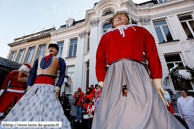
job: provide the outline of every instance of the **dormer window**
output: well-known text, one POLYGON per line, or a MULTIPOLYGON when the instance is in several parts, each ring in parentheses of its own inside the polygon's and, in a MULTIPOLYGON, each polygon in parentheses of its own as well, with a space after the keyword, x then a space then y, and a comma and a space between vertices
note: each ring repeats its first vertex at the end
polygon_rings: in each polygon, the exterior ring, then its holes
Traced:
POLYGON ((73 26, 73 22, 69 23, 67 23, 66 26, 67 28, 73 26))
POLYGON ((73 18, 69 18, 66 22, 66 28, 73 26, 73 24, 75 20, 73 18))

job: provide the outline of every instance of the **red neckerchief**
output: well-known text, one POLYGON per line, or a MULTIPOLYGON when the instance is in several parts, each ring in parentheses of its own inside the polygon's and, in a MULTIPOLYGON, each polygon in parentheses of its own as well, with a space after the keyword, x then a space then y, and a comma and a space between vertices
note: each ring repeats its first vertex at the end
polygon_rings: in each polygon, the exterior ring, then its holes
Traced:
POLYGON ((28 77, 28 75, 26 75, 23 71, 19 77, 28 77))
POLYGON ((49 58, 54 55, 49 55, 44 58, 46 61, 47 63, 49 59, 49 58))

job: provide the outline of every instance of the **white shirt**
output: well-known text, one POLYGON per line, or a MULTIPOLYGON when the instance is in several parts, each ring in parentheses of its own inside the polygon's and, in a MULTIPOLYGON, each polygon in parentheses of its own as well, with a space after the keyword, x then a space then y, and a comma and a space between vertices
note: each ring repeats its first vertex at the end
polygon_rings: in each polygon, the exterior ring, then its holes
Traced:
POLYGON ((194 98, 190 96, 187 96, 187 98, 183 98, 182 96, 178 98, 177 103, 178 108, 179 112, 181 118, 192 117, 194 117, 194 98))

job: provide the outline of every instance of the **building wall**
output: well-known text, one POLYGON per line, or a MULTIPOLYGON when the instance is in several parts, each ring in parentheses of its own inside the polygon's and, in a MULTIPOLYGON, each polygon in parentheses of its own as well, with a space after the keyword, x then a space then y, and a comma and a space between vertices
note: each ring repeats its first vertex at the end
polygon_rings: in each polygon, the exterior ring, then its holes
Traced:
MULTIPOLYGON (((182 15, 183 14, 188 14, 190 13, 193 17, 194 19, 194 1, 186 0, 178 0, 176 1, 170 1, 159 4, 154 5, 149 14, 147 14, 152 16, 150 23, 151 30, 156 42, 159 54, 163 69, 163 78, 167 76, 169 74, 169 70, 166 63, 164 56, 168 54, 173 54, 180 53, 181 56, 184 64, 186 66, 194 67, 193 57, 194 53, 194 50, 192 44, 194 41, 194 39, 187 39, 187 37, 183 28, 178 18, 178 16, 182 15), (158 37, 154 27, 153 21, 166 20, 167 24, 169 28, 174 41, 165 42, 163 43, 159 43, 158 37)), ((175 94, 175 90, 172 83, 168 86, 164 86, 165 89, 171 89, 175 94)))
MULTIPOLYGON (((113 16, 112 14, 104 16, 102 16, 104 12, 108 11, 112 11, 116 12, 120 10, 124 10, 128 12, 131 19, 139 25, 145 27, 153 36, 155 40, 158 51, 159 56, 162 64, 163 74, 163 80, 169 73, 169 69, 166 62, 165 57, 166 54, 171 54, 180 53, 182 60, 184 65, 187 65, 194 68, 194 38, 188 39, 182 26, 178 18, 179 15, 190 13, 194 19, 194 0, 173 0, 162 3, 155 4, 151 3, 139 5, 134 4, 132 0, 108 0, 110 1, 101 0, 91 9, 86 11, 85 21, 68 28, 63 28, 51 33, 51 41, 60 42, 58 41, 63 40, 64 42, 63 58, 66 60, 67 66, 75 66, 74 73, 73 91, 72 93, 76 92, 78 87, 82 87, 82 89, 85 93, 86 87, 86 64, 89 60, 90 64, 89 85, 98 83, 95 73, 95 55, 98 44, 100 39, 103 34, 102 27, 107 23, 107 19, 113 16), (167 42, 159 43, 158 37, 154 26, 153 22, 162 20, 165 20, 172 36, 173 40, 167 42), (74 37, 78 37, 77 48, 77 52, 76 57, 68 58, 69 47, 70 45, 70 40, 74 37), (87 36, 88 31, 90 34, 90 50, 86 52, 87 36)), ((169 85, 164 87, 165 89, 173 91, 173 93, 177 93, 176 92, 172 83, 169 85)))
POLYGON ((19 50, 24 49, 25 49, 25 52, 23 57, 22 60, 21 64, 23 64, 26 57, 26 55, 28 51, 29 48, 31 47, 35 47, 34 53, 32 59, 31 63, 30 64, 32 67, 35 60, 35 58, 39 45, 46 44, 45 53, 44 51, 44 56, 48 55, 48 46, 50 42, 51 37, 47 37, 47 38, 40 39, 35 41, 28 42, 23 44, 21 44, 11 47, 7 56, 7 60, 9 57, 11 52, 13 51, 17 51, 13 61, 16 61, 16 59, 18 55, 19 50))

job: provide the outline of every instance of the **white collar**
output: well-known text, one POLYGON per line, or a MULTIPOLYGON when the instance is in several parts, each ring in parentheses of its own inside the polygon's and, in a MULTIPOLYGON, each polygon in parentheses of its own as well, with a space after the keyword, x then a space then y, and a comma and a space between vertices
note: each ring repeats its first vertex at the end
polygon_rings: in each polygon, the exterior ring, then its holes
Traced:
POLYGON ((187 101, 191 99, 193 99, 193 97, 191 96, 187 96, 187 98, 183 98, 181 95, 182 100, 186 100, 187 101))
MULTIPOLYGON (((128 24, 130 25, 122 25, 118 26, 115 28, 111 28, 107 30, 104 34, 109 33, 107 32, 113 31, 117 29, 120 31, 120 35, 124 35, 122 36, 125 37, 124 28, 126 31, 127 28, 135 26, 142 27, 142 26, 137 25, 133 24, 128 24)), ((133 29, 136 31, 134 27, 133 29)), ((144 28, 145 27, 143 27, 143 28, 144 28)))

